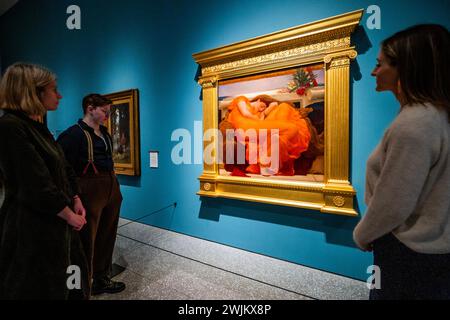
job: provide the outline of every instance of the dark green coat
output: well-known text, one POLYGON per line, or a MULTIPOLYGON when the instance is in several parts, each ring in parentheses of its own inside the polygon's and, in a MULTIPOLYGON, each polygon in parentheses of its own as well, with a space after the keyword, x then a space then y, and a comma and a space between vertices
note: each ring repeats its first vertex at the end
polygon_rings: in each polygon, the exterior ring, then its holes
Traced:
POLYGON ((68 276, 66 267, 77 263, 84 271, 82 252, 75 231, 62 219, 56 215, 65 207, 72 205, 72 197, 79 192, 73 172, 65 160, 63 153, 46 126, 32 120, 21 112, 7 110, 0 118, 0 176, 5 192, 4 204, 0 209, 0 299, 66 299, 69 293, 66 283, 68 276))

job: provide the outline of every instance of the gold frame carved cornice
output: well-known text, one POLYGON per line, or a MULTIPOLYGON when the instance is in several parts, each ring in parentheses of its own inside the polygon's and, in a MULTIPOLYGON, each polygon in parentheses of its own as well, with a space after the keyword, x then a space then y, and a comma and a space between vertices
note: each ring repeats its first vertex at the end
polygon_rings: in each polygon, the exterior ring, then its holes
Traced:
POLYGON ((360 22, 364 11, 363 9, 280 31, 193 55, 196 62, 201 66, 202 74, 199 81, 203 91, 203 130, 218 129, 218 92, 219 82, 223 80, 316 63, 323 63, 325 72, 325 170, 323 183, 313 182, 274 180, 263 178, 254 179, 223 176, 219 175, 219 167, 217 163, 211 164, 204 163, 204 169, 200 178, 200 196, 219 197, 313 209, 326 213, 332 213, 352 216, 357 215, 353 205, 355 191, 349 180, 349 140, 350 63, 358 54, 351 45, 350 36, 360 22))

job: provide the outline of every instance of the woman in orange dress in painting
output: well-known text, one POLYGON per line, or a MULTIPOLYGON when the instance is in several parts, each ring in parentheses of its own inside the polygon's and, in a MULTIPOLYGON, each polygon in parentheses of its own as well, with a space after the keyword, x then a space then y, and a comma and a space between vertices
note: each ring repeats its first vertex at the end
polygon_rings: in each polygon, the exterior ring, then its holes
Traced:
MULTIPOLYGON (((263 129, 267 130, 267 139, 258 139, 258 164, 252 163, 247 167, 246 171, 252 173, 260 173, 263 175, 294 175, 294 161, 300 157, 301 153, 307 150, 311 136, 306 120, 302 118, 296 109, 288 103, 279 103, 274 99, 266 95, 260 95, 250 100, 243 96, 236 97, 231 103, 228 109, 230 112, 227 120, 237 129, 247 130, 254 129, 259 136, 260 130, 263 129), (279 164, 270 163, 271 155, 271 134, 275 134, 274 129, 278 129, 279 152, 278 156, 279 164), (266 153, 268 159, 261 159, 261 147, 265 147, 266 153)), ((246 160, 249 161, 249 150, 252 150, 251 139, 247 143, 246 160)))

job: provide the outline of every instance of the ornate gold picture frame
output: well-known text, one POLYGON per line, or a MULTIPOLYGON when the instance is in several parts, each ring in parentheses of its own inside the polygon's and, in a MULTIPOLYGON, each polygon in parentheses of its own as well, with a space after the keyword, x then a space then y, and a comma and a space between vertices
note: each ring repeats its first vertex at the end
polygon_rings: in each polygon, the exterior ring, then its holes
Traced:
POLYGON ((133 89, 104 95, 104 96, 112 101, 110 116, 107 123, 108 130, 111 135, 113 144, 113 153, 114 169, 117 174, 132 176, 140 176, 140 161, 139 116, 139 98, 137 89, 133 89))
MULTIPOLYGON (((206 197, 219 197, 319 210, 325 213, 332 213, 352 216, 357 215, 353 203, 356 192, 349 180, 349 143, 350 61, 358 56, 350 41, 351 34, 360 23, 364 10, 359 10, 218 48, 195 54, 194 58, 201 68, 199 83, 202 87, 203 105, 203 133, 216 132, 209 141, 204 140, 204 157, 207 152, 215 159, 211 163, 205 160, 198 195, 206 197), (221 131, 226 127, 236 127, 238 122, 233 122, 231 114, 241 100, 245 100, 249 107, 253 100, 259 99, 261 93, 267 94, 288 110, 296 110, 311 129, 303 149, 289 147, 289 165, 274 176, 268 175, 256 168, 239 170, 224 166, 222 159, 223 152, 217 141, 222 138, 221 131), (319 146, 323 146, 316 149, 305 172, 298 171, 299 162, 313 146, 319 146), (321 106, 323 111, 313 120, 309 114, 321 106), (322 128, 318 129, 321 120, 322 128)), ((292 123, 284 119, 286 126, 292 127, 292 123)))

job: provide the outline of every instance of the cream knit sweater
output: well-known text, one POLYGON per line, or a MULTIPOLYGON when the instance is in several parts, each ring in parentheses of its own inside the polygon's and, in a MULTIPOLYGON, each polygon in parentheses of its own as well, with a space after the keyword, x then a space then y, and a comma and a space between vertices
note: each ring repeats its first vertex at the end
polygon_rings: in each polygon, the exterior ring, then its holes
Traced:
POLYGON ((364 216, 354 230, 354 239, 357 245, 361 247, 371 243, 385 234, 392 232, 401 242, 416 252, 438 254, 450 252, 450 126, 446 112, 427 103, 426 105, 404 106, 385 134, 381 142, 370 156, 367 163, 365 201, 367 205, 367 210, 364 216))

